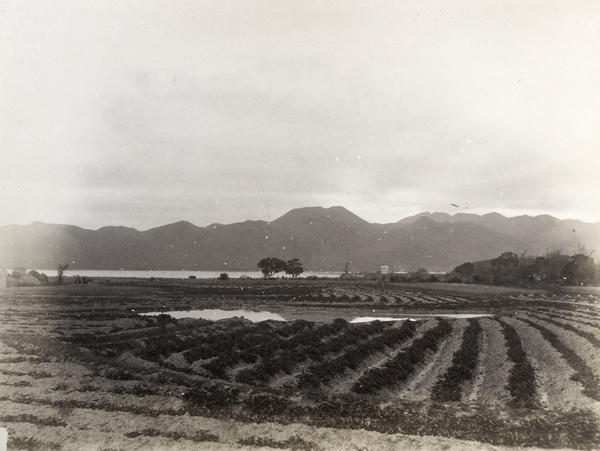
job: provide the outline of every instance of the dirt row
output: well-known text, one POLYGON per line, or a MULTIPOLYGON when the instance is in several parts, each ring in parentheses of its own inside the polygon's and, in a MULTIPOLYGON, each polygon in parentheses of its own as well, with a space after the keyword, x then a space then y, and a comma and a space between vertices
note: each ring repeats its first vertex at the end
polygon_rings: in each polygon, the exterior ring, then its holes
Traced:
MULTIPOLYGON (((562 343, 585 361, 598 380, 600 380, 600 348, 585 338, 574 332, 564 328, 527 314, 521 314, 514 317, 518 319, 522 318, 532 320, 557 335, 562 343)), ((581 329, 584 327, 577 326, 581 329)))
MULTIPOLYGON (((300 362, 288 373, 276 372, 266 383, 242 384, 236 380, 236 373, 262 362, 238 361, 218 376, 208 369, 211 359, 187 362, 183 345, 189 341, 197 344, 213 336, 225 337, 235 330, 252 343, 254 333, 285 327, 281 323, 257 326, 239 319, 217 322, 157 320, 139 316, 136 311, 170 305, 202 305, 200 299, 178 287, 169 292, 154 293, 127 288, 126 293, 112 293, 104 287, 90 298, 79 288, 64 298, 59 290, 30 298, 19 292, 0 303, 0 313, 6 313, 0 328, 0 427, 8 428, 12 449, 67 449, 113 451, 151 449, 293 449, 304 450, 355 449, 509 449, 511 445, 592 449, 600 447, 600 404, 586 393, 571 362, 534 325, 546 328, 599 376, 600 356, 597 347, 584 335, 598 336, 596 308, 577 305, 523 299, 523 309, 515 308, 521 300, 509 299, 502 315, 474 320, 482 327, 476 338, 476 361, 473 378, 461 383, 460 401, 438 402, 431 399, 432 389, 454 366, 454 356, 464 347, 463 335, 471 320, 449 319, 451 330, 433 349, 426 350, 408 379, 371 395, 356 395, 351 387, 367 371, 384 366, 440 324, 439 317, 418 321, 415 334, 406 341, 367 356, 355 370, 343 370, 329 382, 313 389, 300 389, 294 382, 311 365, 331 360, 375 337, 377 333, 330 353, 300 362), (536 407, 513 408, 508 383, 513 366, 500 320, 516 330, 527 359, 534 368, 536 407), (146 343, 172 344, 174 351, 159 355, 144 355, 146 343)), ((337 293, 360 292, 369 296, 401 299, 444 310, 452 303, 484 308, 488 300, 397 290, 348 286, 337 293)), ((361 326, 348 324, 325 336, 319 345, 339 338, 361 326)), ((256 306, 264 300, 256 286, 256 306)), ((205 305, 214 308, 213 294, 205 305)), ((383 330, 402 327, 399 321, 383 330)), ((310 349, 311 343, 303 343, 301 350, 310 349)), ((294 339, 294 331, 284 339, 294 339)))
POLYGON ((67 425, 45 426, 23 421, 4 421, 2 425, 8 429, 10 440, 18 446, 14 448, 74 451, 127 450, 172 451, 189 451, 201 449, 224 450, 238 449, 243 450, 291 449, 300 450, 338 450, 343 451, 403 449, 409 451, 438 449, 474 451, 479 450, 494 451, 508 448, 472 441, 433 436, 415 437, 399 434, 385 434, 372 431, 325 428, 300 424, 281 424, 269 422, 255 423, 241 423, 233 420, 198 417, 161 415, 153 417, 125 412, 109 412, 101 410, 76 408, 58 409, 49 406, 22 404, 0 400, 0 411, 9 412, 15 418, 46 420, 67 425))

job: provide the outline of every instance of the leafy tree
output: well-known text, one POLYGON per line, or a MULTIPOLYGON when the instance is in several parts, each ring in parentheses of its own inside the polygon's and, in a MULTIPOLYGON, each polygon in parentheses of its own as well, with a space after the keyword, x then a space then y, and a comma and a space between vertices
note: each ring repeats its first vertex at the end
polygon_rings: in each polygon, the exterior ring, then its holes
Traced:
POLYGON ((517 280, 521 282, 529 284, 541 281, 542 277, 543 267, 544 261, 544 257, 539 257, 535 258, 522 256, 519 260, 519 264, 514 271, 514 275, 517 280))
POLYGON ((453 271, 463 276, 470 277, 474 274, 475 270, 475 266, 474 264, 470 262, 466 262, 456 267, 453 271))
POLYGON ((271 277, 272 275, 282 271, 286 271, 286 262, 278 258, 274 257, 269 257, 261 260, 257 265, 261 270, 262 273, 265 278, 271 277))
POLYGON ((290 274, 294 278, 295 278, 300 274, 304 272, 303 265, 299 258, 294 258, 289 260, 288 260, 286 264, 286 274, 290 274))
POLYGON ((519 262, 519 257, 513 252, 504 252, 498 257, 491 260, 491 265, 493 269, 497 269, 501 270, 508 269, 511 267, 516 267, 519 262))
POLYGON ((30 270, 32 271, 29 271, 28 275, 32 276, 39 280, 41 283, 46 284, 48 281, 48 277, 46 274, 42 273, 41 274, 38 272, 34 270, 30 270))
POLYGON ((491 265, 494 283, 509 283, 514 281, 515 271, 519 263, 519 257, 513 252, 504 252, 498 257, 491 260, 491 265))
POLYGON ((69 265, 66 263, 64 264, 59 264, 57 268, 57 275, 58 279, 57 280, 59 285, 62 285, 64 281, 64 272, 65 272, 69 265))
POLYGON ((26 268, 22 267, 16 267, 12 272, 11 277, 18 279, 22 277, 27 275, 27 271, 26 268))
POLYGON ((229 278, 229 277, 228 273, 221 273, 219 276, 219 280, 228 280, 229 278))
POLYGON ((555 283, 559 282, 561 278, 561 274, 563 269, 569 260, 569 256, 561 254, 561 251, 553 251, 548 253, 542 262, 543 263, 542 274, 542 279, 546 281, 551 283, 555 283))
POLYGON ((351 263, 352 262, 348 262, 345 264, 344 271, 343 269, 344 273, 339 277, 342 279, 352 279, 352 276, 349 271, 349 267, 351 263))
POLYGON ((429 271, 425 268, 418 268, 417 270, 409 274, 410 281, 415 281, 424 282, 429 280, 430 276, 429 271))
POLYGON ((570 257, 568 261, 562 269, 561 274, 566 284, 573 285, 587 285, 596 281, 598 274, 598 270, 592 258, 584 254, 577 254, 570 257))

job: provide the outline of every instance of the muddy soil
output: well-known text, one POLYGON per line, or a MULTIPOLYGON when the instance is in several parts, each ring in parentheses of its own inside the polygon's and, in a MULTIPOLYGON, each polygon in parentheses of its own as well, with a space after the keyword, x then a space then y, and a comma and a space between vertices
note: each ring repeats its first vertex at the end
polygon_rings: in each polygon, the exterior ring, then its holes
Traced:
POLYGON ((599 298, 552 297, 527 298, 478 296, 470 286, 468 293, 440 292, 443 287, 424 293, 394 285, 295 283, 279 284, 257 281, 234 284, 163 282, 152 285, 121 282, 99 286, 11 288, 0 293, 0 425, 9 431, 9 449, 119 450, 258 449, 330 450, 389 449, 426 450, 516 449, 525 445, 537 449, 592 449, 600 447, 600 404, 584 394, 567 361, 532 327, 518 318, 540 321, 575 350, 591 366, 600 367, 597 348, 573 332, 538 318, 549 313, 565 312, 559 323, 578 325, 576 320, 591 322, 585 329, 591 332, 600 317, 599 298), (387 328, 374 331, 358 324, 301 321, 258 325, 242 319, 211 321, 143 317, 137 313, 147 311, 204 308, 274 307, 309 308, 327 311, 327 318, 335 317, 335 311, 358 307, 393 313, 420 313, 478 311, 497 315, 516 329, 535 372, 539 409, 513 409, 506 387, 511 364, 499 323, 492 318, 477 318, 481 328, 475 377, 464 382, 462 402, 438 403, 430 399, 431 388, 451 364, 454 353, 461 347, 465 320, 451 320, 452 331, 436 352, 427 355, 405 387, 392 387, 371 395, 354 394, 352 387, 361 374, 392 358, 437 322, 433 319, 419 321, 416 336, 399 346, 384 348, 363 358, 356 371, 341 367, 331 382, 314 389, 298 389, 296 382, 305 367, 350 352, 358 346, 377 342, 387 328), (274 372, 251 383, 240 383, 237 374, 261 366, 274 372), (295 359, 291 369, 285 369, 285 359, 295 359), (352 300, 340 302, 342 293, 352 300))

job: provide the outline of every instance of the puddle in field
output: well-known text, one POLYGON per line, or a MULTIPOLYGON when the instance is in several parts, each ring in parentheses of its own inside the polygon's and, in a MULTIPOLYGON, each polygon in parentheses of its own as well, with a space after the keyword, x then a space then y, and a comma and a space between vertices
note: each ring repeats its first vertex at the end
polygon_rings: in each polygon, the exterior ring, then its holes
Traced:
POLYGON ((392 317, 358 317, 348 321, 351 323, 360 323, 376 321, 376 320, 381 321, 405 321, 407 320, 412 321, 416 321, 417 320, 413 318, 399 317, 398 318, 392 317))
POLYGON ((253 322, 259 322, 268 320, 283 321, 291 321, 299 319, 310 321, 323 322, 327 322, 337 318, 342 318, 352 323, 356 323, 369 322, 377 320, 382 321, 403 321, 408 320, 415 321, 419 319, 434 317, 459 318, 468 318, 489 317, 493 315, 489 314, 460 313, 416 314, 407 317, 405 313, 400 316, 395 316, 388 314, 385 316, 362 316, 364 312, 334 311, 293 310, 276 313, 269 311, 255 311, 243 309, 233 310, 211 309, 205 309, 201 310, 156 312, 143 313, 142 315, 155 316, 162 314, 167 314, 176 319, 188 318, 203 319, 215 321, 236 317, 242 317, 253 322))
POLYGON ((494 315, 488 314, 482 314, 460 313, 455 313, 453 314, 419 314, 411 315, 411 317, 372 317, 368 316, 364 317, 358 317, 351 320, 348 322, 354 323, 369 322, 377 320, 382 321, 397 321, 406 320, 415 321, 419 319, 435 317, 453 318, 457 319, 466 318, 464 319, 473 318, 490 317, 494 315))
POLYGON ((207 309, 202 310, 182 311, 154 312, 144 313, 143 315, 155 316, 161 314, 167 314, 176 319, 186 318, 203 319, 215 321, 237 317, 242 317, 253 322, 259 322, 268 320, 283 321, 288 321, 280 315, 269 311, 254 311, 241 309, 237 310, 207 309))

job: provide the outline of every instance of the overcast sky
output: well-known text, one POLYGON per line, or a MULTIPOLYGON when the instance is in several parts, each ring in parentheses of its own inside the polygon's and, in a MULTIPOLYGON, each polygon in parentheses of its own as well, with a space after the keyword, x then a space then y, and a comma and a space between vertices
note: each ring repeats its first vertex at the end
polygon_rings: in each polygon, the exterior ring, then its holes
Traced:
POLYGON ((342 205, 369 222, 389 223, 423 211, 550 215, 600 222, 600 6, 597 1, 415 1, 242 1, 0 0, 0 187, 4 195, 0 207, 0 224, 25 224, 35 221, 72 224, 93 229, 108 225, 124 225, 143 230, 185 219, 199 226, 256 219, 273 220, 295 207, 342 205))

